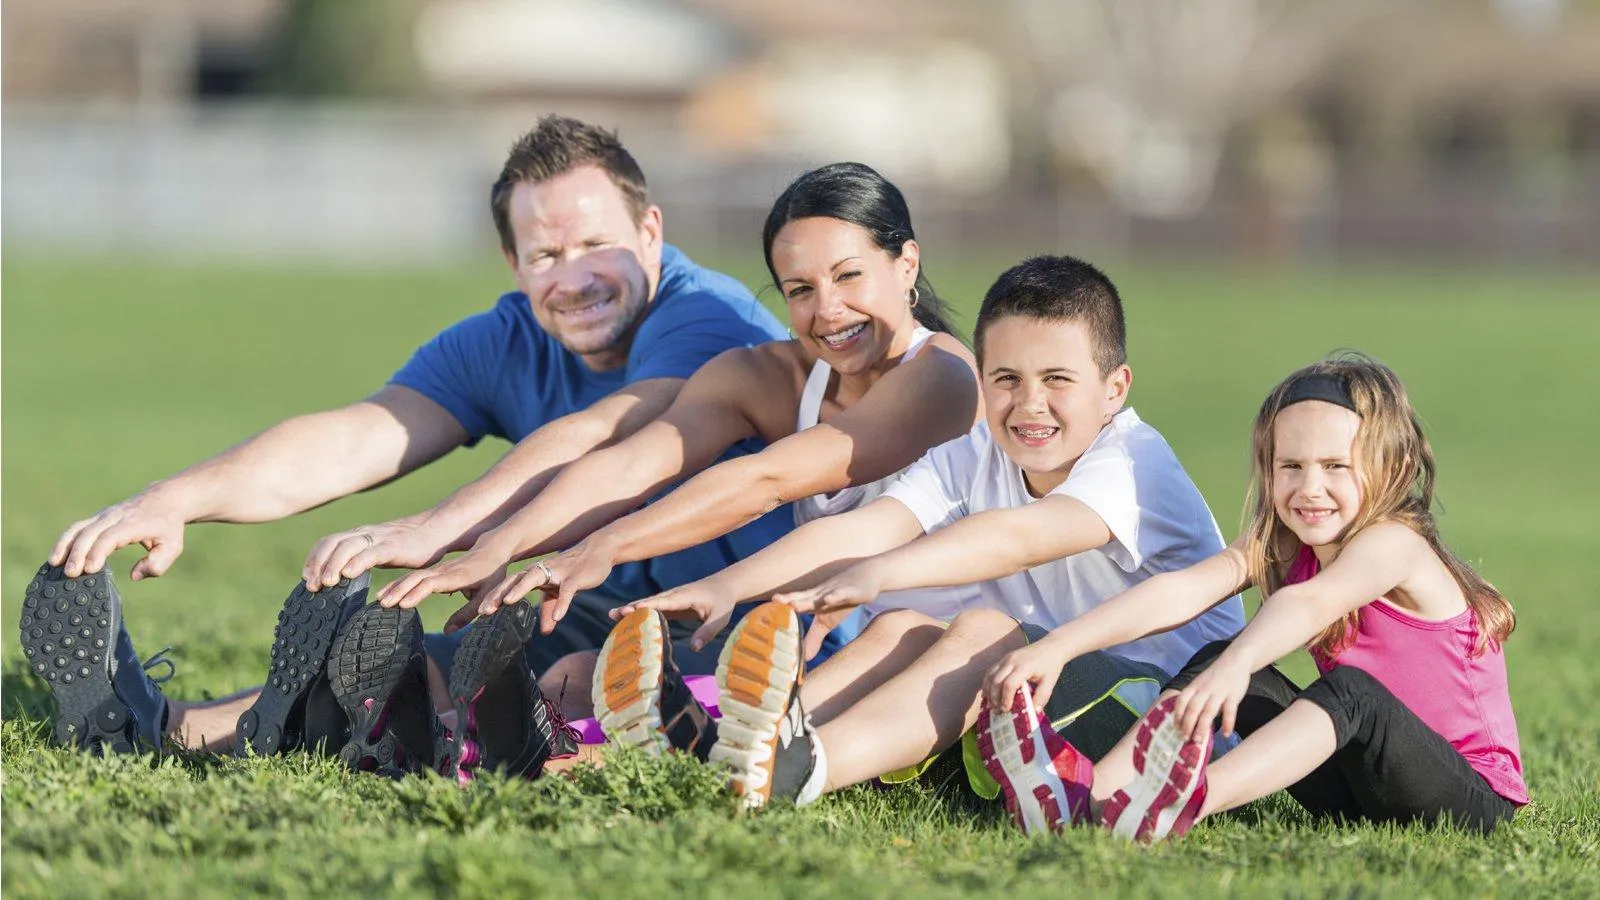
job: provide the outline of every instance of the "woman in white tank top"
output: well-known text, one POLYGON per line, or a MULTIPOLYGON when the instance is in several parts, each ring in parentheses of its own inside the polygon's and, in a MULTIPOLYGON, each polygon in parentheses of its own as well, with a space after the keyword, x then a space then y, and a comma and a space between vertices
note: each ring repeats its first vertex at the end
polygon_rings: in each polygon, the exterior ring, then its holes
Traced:
POLYGON ((559 587, 559 594, 545 601, 547 621, 559 620, 577 592, 600 585, 615 564, 658 557, 726 534, 798 500, 793 515, 808 518, 850 509, 881 492, 888 481, 934 446, 965 435, 981 416, 973 355, 951 332, 922 269, 908 210, 900 191, 867 166, 843 162, 804 173, 777 199, 762 232, 768 269, 788 308, 794 339, 724 352, 689 378, 668 411, 625 440, 574 461, 530 503, 459 558, 405 576, 385 597, 411 606, 430 594, 455 592, 494 578, 507 563, 571 546, 570 550, 478 592, 457 617, 467 619, 542 588, 559 587), (712 463, 748 438, 766 442, 765 450, 712 463), (623 518, 615 518, 690 475, 671 493, 623 518))

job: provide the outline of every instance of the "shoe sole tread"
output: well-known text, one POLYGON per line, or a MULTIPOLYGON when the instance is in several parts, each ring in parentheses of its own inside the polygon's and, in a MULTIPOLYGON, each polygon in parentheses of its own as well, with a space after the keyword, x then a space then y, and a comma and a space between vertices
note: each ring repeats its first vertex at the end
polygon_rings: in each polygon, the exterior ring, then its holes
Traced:
POLYGON ((49 685, 58 709, 54 737, 56 744, 94 751, 133 752, 139 744, 133 713, 116 694, 110 671, 120 619, 120 599, 109 573, 104 570, 68 579, 60 567, 45 565, 38 570, 25 592, 20 627, 22 648, 30 671, 49 685))

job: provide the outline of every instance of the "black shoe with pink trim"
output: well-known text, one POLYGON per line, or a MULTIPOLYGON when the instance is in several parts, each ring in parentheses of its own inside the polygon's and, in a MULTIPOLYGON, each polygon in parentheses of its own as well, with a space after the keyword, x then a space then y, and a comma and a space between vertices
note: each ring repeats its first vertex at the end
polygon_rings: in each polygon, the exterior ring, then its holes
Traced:
POLYGON ((1212 736, 1208 731, 1201 740, 1194 740, 1181 733, 1174 713, 1176 697, 1168 697, 1152 708, 1139 722, 1132 762, 1137 773, 1134 781, 1115 793, 1101 810, 1101 824, 1114 833, 1131 840, 1152 841, 1186 833, 1197 820, 1207 794, 1206 767, 1211 752, 1212 736))
POLYGON ((334 696, 350 720, 350 735, 337 755, 355 771, 370 771, 390 777, 400 777, 434 767, 441 729, 429 698, 422 630, 416 611, 370 605, 356 612, 335 638, 327 672, 334 696))
POLYGON ((537 625, 537 605, 519 601, 475 622, 454 656, 449 689, 456 716, 455 728, 447 744, 444 771, 453 772, 462 784, 471 781, 476 772, 492 770, 534 778, 540 775, 546 761, 573 757, 578 753, 579 733, 563 719, 559 708, 543 694, 527 661, 525 648, 537 625))
POLYGON ((1094 772, 1092 762, 1056 733, 1045 714, 1035 708, 1030 688, 1025 684, 1015 695, 1010 711, 996 711, 985 698, 976 724, 977 744, 986 769, 1002 788, 1007 809, 1024 832, 1058 831, 1067 826, 1090 822, 1090 795, 1094 772))

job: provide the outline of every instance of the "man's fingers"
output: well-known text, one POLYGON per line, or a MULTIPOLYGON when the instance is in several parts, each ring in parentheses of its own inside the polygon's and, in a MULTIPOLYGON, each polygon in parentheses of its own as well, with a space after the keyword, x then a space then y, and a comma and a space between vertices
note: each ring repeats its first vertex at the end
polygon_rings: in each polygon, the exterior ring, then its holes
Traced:
POLYGON ((302 569, 302 578, 308 589, 313 591, 320 587, 320 575, 332 551, 344 537, 344 532, 320 538, 309 550, 302 569))
POLYGON ((48 560, 51 565, 58 566, 62 565, 66 559, 69 551, 76 541, 78 536, 94 519, 90 518, 78 521, 71 524, 58 539, 52 550, 48 560))
POLYGON ((146 556, 137 562, 132 569, 131 578, 136 581, 148 577, 161 577, 182 552, 183 546, 181 541, 157 543, 146 556))
POLYGON ((331 549, 319 570, 313 572, 319 587, 331 587, 337 585, 341 577, 340 572, 348 562, 367 546, 367 540, 361 535, 346 535, 331 549))
POLYGON ((121 547, 140 542, 143 538, 137 533, 131 524, 124 520, 102 531, 95 540, 84 558, 82 572, 96 572, 104 568, 110 555, 121 547))
POLYGON ((64 572, 68 577, 76 578, 85 572, 85 563, 91 549, 99 538, 113 523, 105 519, 99 519, 89 523, 78 533, 68 550, 63 566, 64 572))
POLYGON ((388 557, 392 556, 382 544, 375 544, 362 549, 339 569, 339 575, 343 578, 354 578, 390 561, 388 557))

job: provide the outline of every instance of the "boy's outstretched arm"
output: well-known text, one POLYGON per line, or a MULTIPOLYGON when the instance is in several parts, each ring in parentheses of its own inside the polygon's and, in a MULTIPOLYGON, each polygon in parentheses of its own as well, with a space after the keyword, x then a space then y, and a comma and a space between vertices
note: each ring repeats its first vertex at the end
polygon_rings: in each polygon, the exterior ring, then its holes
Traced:
POLYGON ((1063 666, 1079 656, 1178 627, 1249 586, 1248 569, 1242 536, 1230 547, 1190 567, 1157 575, 1100 604, 1077 618, 1057 628, 1040 641, 1007 654, 986 673, 983 692, 998 708, 1008 708, 1012 697, 1025 684, 1031 684, 1036 704, 1042 707, 1048 699, 1063 666))
POLYGON ((1364 529, 1343 548, 1338 557, 1310 580, 1281 588, 1263 601, 1260 610, 1228 648, 1179 697, 1175 711, 1184 732, 1199 736, 1219 714, 1223 734, 1232 734, 1238 704, 1243 697, 1250 675, 1310 642, 1318 633, 1344 616, 1401 586, 1423 553, 1432 553, 1431 547, 1411 529, 1397 523, 1381 523, 1364 529))
POLYGON ((638 608, 657 609, 670 616, 697 618, 705 620, 690 641, 697 650, 724 628, 734 606, 740 601, 765 598, 778 591, 817 583, 864 559, 915 541, 924 534, 919 520, 902 502, 891 498, 879 498, 858 509, 809 522, 755 554, 712 576, 619 608, 611 614, 617 620, 638 608))
MULTIPOLYGON (((775 599, 793 606, 797 611, 821 614, 849 609, 872 601, 883 591, 965 585, 1001 578, 1047 562, 1099 547, 1112 540, 1111 532, 1099 515, 1078 499, 1055 494, 1023 507, 986 511, 962 518, 946 527, 881 555, 867 558, 810 589, 777 595, 775 599)), ((808 653, 814 648, 808 635, 808 653)))

